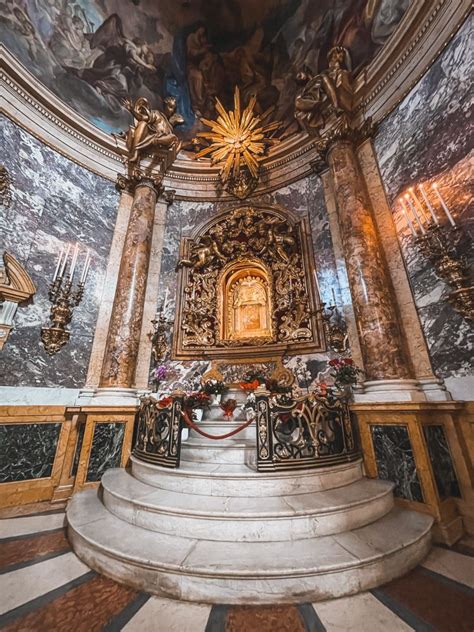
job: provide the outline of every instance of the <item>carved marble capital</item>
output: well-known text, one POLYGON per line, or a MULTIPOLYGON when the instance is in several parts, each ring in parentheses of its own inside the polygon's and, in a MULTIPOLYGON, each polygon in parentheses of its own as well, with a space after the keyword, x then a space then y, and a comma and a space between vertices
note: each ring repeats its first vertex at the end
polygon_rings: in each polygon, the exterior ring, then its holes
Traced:
POLYGON ((117 174, 116 187, 118 191, 126 191, 133 195, 138 185, 139 186, 146 186, 152 189, 156 193, 157 197, 163 193, 163 186, 162 184, 164 175, 158 174, 148 174, 139 169, 135 169, 131 178, 123 174, 117 174))

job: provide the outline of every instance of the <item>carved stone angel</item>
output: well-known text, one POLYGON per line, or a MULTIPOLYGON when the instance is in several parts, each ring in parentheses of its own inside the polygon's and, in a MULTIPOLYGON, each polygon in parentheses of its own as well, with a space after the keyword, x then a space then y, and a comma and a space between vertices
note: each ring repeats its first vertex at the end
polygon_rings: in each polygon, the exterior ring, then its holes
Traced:
POLYGON ((147 98, 141 97, 133 103, 128 99, 123 100, 123 104, 134 116, 134 124, 123 134, 128 152, 127 161, 129 179, 133 176, 134 171, 139 168, 141 160, 148 155, 153 155, 158 147, 178 153, 180 146, 180 141, 173 131, 173 127, 184 122, 183 117, 176 113, 176 101, 172 96, 164 100, 165 107, 164 112, 150 108, 147 98))
POLYGON ((301 87, 295 98, 295 116, 303 130, 311 134, 317 134, 325 124, 328 117, 332 114, 340 115, 347 111, 347 104, 344 93, 350 92, 350 59, 348 50, 340 46, 335 46, 328 53, 329 68, 312 77, 308 71, 300 71, 297 76, 297 82, 301 87))

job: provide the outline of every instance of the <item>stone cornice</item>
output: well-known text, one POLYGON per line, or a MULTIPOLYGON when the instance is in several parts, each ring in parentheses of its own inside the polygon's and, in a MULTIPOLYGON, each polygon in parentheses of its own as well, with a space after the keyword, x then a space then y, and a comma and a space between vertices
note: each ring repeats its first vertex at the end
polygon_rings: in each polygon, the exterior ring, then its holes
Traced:
MULTIPOLYGON (((390 113, 407 94, 426 71, 454 35, 470 11, 471 4, 466 0, 418 0, 411 4, 397 29, 375 58, 355 79, 355 110, 361 120, 369 115, 376 124, 390 113)), ((47 145, 75 162, 108 179, 115 181, 117 173, 124 171, 114 138, 98 129, 64 103, 39 81, 0 44, 0 110, 47 145)), ((291 183, 311 173, 310 162, 318 157, 312 141, 302 133, 290 138, 273 148, 268 157, 262 162, 260 182, 253 195, 260 195, 291 183)), ((190 199, 203 201, 228 200, 233 199, 227 193, 217 194, 218 172, 208 161, 194 161, 189 157, 177 158, 162 184, 176 191, 176 199, 190 199)))

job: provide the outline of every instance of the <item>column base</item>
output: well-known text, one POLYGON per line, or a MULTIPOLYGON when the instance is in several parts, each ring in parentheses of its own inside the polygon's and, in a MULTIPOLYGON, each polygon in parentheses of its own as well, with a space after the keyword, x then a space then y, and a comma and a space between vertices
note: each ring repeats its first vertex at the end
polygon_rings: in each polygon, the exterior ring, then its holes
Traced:
POLYGON ((81 390, 76 401, 76 405, 93 406, 134 406, 138 405, 140 395, 143 393, 134 388, 116 387, 107 387, 94 389, 86 388, 81 390))
POLYGON ((354 403, 379 402, 408 402, 427 401, 426 395, 422 390, 417 380, 403 379, 390 379, 388 380, 381 380, 367 381, 363 382, 361 386, 354 390, 354 403))
POLYGON ((419 385, 426 397, 427 401, 451 401, 452 399, 450 392, 447 389, 445 385, 443 380, 442 380, 435 377, 431 378, 422 378, 417 381, 419 385))

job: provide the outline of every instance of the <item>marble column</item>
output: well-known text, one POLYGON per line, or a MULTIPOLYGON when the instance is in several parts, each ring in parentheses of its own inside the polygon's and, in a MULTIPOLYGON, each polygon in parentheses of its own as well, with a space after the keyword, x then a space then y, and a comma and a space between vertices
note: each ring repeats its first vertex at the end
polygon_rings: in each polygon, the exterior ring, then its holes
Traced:
POLYGON ((396 301, 384 254, 382 249, 369 199, 353 145, 349 140, 337 140, 330 147, 326 156, 332 178, 338 213, 341 236, 360 342, 367 381, 382 380, 408 380, 412 377, 409 359, 406 354, 397 311, 396 301))
POLYGON ((159 192, 153 180, 143 179, 136 185, 120 265, 113 307, 110 322, 99 387, 103 389, 128 389, 133 386, 135 374, 145 300, 146 285, 149 265, 156 203, 159 192))

